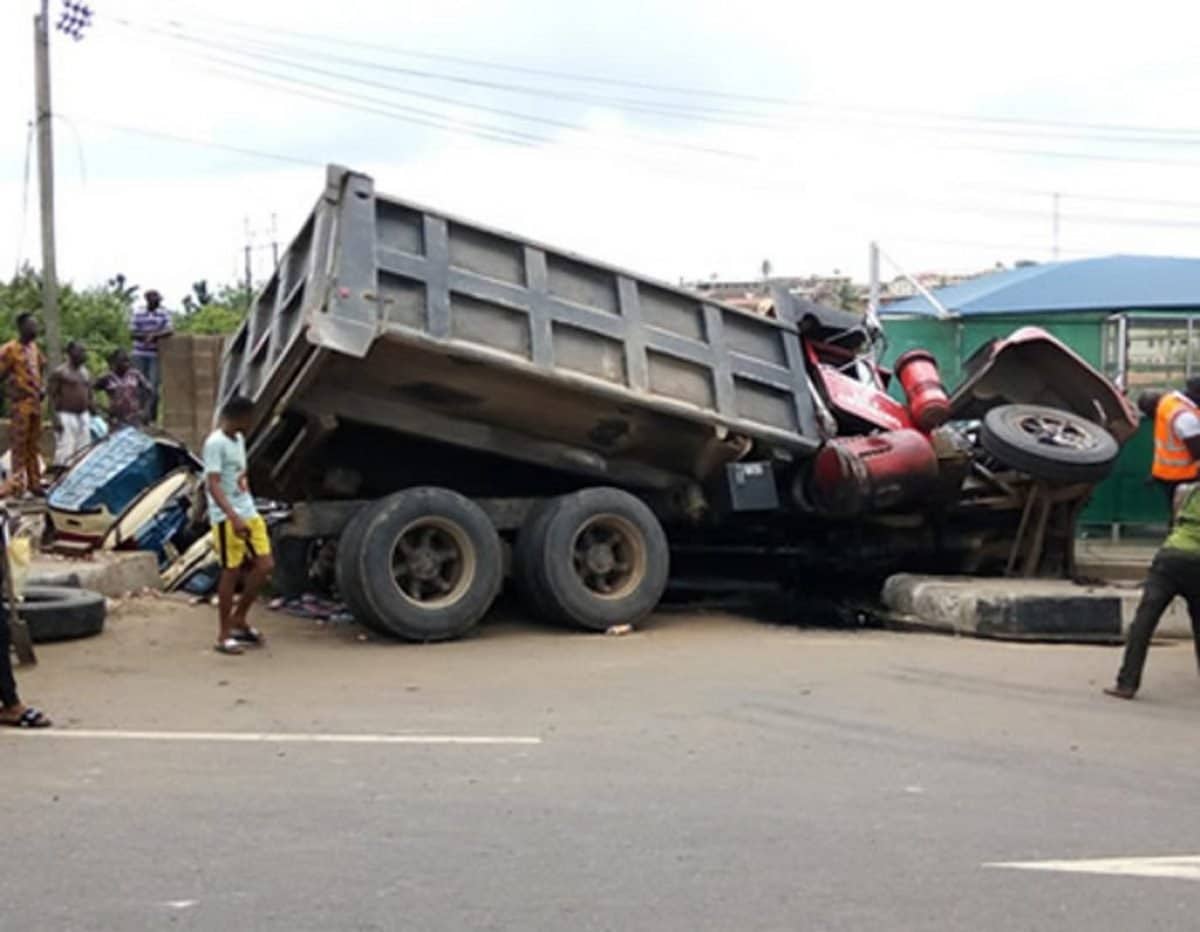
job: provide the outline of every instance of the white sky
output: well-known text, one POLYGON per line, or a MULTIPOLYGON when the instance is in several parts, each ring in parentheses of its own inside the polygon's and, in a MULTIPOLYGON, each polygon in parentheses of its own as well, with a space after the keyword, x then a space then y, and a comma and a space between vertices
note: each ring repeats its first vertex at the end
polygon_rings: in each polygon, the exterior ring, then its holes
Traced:
MULTIPOLYGON (((1064 258, 1087 253, 1200 254, 1200 117, 1200 58, 1194 53, 1200 14, 1194 4, 1143 2, 1133 8, 1046 0, 995 5, 917 0, 901 3, 692 0, 440 0, 436 3, 276 0, 90 0, 97 18, 83 42, 54 36, 54 76, 61 276, 82 285, 122 272, 145 287, 158 286, 174 306, 197 278, 216 284, 238 275, 247 221, 264 244, 274 214, 281 239, 289 238, 321 189, 321 163, 335 161, 374 173, 379 189, 668 279, 755 276, 764 257, 780 275, 845 270, 865 279, 867 244, 872 237, 910 270, 979 268, 1020 258, 1051 258, 1051 191, 1063 191, 1060 241, 1064 258), (231 71, 214 56, 310 83, 303 94, 329 88, 386 106, 419 108, 445 119, 531 134, 530 146, 515 146, 331 105, 261 86, 274 78, 231 71), (789 107, 566 81, 412 57, 408 49, 630 81, 811 102, 789 107), (950 128, 923 113, 1176 128, 1150 145, 1131 140, 1129 130, 1080 131, 993 122, 950 128), (589 102, 516 94, 381 70, 361 70, 347 59, 606 99, 589 102), (118 124, 294 157, 310 167, 116 131, 101 124, 118 124), (293 57, 307 47, 309 66, 391 86, 354 84, 244 54, 293 57), (469 106, 498 108, 577 127, 572 129, 474 110, 469 106), (1089 202, 1074 195, 1113 195, 1166 203, 1089 202), (172 16, 185 41, 149 32, 172 16), (679 118, 679 106, 710 108, 707 122, 679 118), (675 116, 635 111, 615 98, 673 110, 675 116), (1054 151, 1058 156, 999 153, 999 148, 1054 151), (313 42, 269 28, 324 35, 313 42), (333 44, 332 39, 359 40, 386 48, 333 44), (769 130, 733 124, 767 119, 769 130), (451 101, 403 96, 402 89, 451 101)), ((6 0, 0 7, 0 54, 9 65, 0 104, 0 273, 7 276, 20 256, 38 261, 35 191, 21 236, 23 164, 32 99, 32 0, 6 0)), ((255 271, 265 278, 269 260, 260 253, 255 271)))

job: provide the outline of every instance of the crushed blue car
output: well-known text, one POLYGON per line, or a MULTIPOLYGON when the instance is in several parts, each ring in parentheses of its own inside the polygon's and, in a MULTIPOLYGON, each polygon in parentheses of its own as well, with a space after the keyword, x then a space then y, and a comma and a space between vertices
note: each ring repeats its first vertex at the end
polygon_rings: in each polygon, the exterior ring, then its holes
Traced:
POLYGON ((103 546, 140 549, 139 541, 159 555, 160 567, 171 559, 171 541, 187 525, 189 510, 198 496, 202 464, 181 442, 126 427, 118 430, 94 445, 52 487, 47 496, 48 515, 53 528, 56 548, 64 552, 82 554, 103 546), (147 507, 152 492, 172 475, 187 477, 181 482, 176 480, 169 494, 154 507, 147 507), (158 513, 165 508, 170 514, 164 517, 158 513))

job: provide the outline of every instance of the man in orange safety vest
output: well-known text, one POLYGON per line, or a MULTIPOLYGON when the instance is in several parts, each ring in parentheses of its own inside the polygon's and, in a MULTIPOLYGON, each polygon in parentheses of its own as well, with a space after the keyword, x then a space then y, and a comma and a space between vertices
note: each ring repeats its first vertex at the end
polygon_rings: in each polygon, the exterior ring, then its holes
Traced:
POLYGON ((1173 502, 1174 491, 1182 483, 1193 482, 1200 478, 1200 378, 1191 378, 1183 391, 1171 391, 1163 394, 1155 407, 1154 420, 1154 459, 1151 473, 1153 478, 1164 490, 1169 504, 1173 502))

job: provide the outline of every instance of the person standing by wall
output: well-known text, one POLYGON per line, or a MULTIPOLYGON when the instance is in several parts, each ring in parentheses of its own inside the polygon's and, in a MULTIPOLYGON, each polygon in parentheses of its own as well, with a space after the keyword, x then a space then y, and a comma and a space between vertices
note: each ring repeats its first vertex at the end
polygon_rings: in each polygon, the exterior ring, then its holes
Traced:
POLYGON ((149 417, 151 424, 157 419, 159 394, 161 381, 159 346, 161 341, 171 336, 173 332, 170 314, 162 307, 161 295, 155 290, 148 290, 145 294, 145 307, 135 310, 132 316, 131 329, 133 340, 133 364, 144 376, 153 389, 153 396, 150 404, 149 417))
POLYGON ((25 312, 17 316, 18 338, 0 346, 0 380, 6 384, 10 427, 11 474, 6 490, 9 495, 41 494, 41 467, 39 450, 42 424, 42 407, 45 394, 43 379, 46 360, 37 344, 38 322, 33 313, 25 312))
POLYGON ((1164 490, 1170 508, 1173 504, 1175 490, 1180 484, 1195 481, 1200 477, 1200 378, 1188 379, 1184 391, 1170 391, 1162 395, 1155 408, 1154 441, 1154 459, 1151 473, 1154 480, 1164 490))
POLYGON ((109 427, 114 430, 124 426, 141 427, 145 422, 154 390, 142 372, 132 367, 129 355, 125 350, 117 349, 109 356, 110 371, 96 381, 94 389, 107 395, 109 400, 108 411, 109 427))
POLYGON ((51 372, 48 384, 50 407, 56 438, 54 462, 55 466, 63 466, 91 443, 91 412, 93 405, 91 378, 85 366, 86 350, 81 341, 71 340, 66 347, 67 360, 51 372))

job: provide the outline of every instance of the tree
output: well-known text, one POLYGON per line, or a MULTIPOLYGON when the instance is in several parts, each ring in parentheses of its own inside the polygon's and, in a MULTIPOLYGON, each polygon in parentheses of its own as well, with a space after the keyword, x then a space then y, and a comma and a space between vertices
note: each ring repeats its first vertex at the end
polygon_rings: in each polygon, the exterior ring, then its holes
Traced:
POLYGON ((183 309, 175 323, 176 332, 186 333, 226 335, 234 332, 244 319, 253 297, 251 291, 243 284, 221 285, 214 295, 205 279, 193 283, 192 293, 183 299, 183 309))
POLYGON ((859 312, 863 311, 863 305, 858 291, 850 281, 842 281, 838 285, 833 295, 834 305, 841 310, 859 312))
MULTIPOLYGON (((69 284, 60 286, 59 299, 63 341, 81 340, 88 349, 88 364, 94 373, 106 368, 108 355, 116 348, 128 348, 131 343, 128 318, 130 302, 136 286, 130 292, 122 276, 117 276, 104 285, 80 290, 69 284)), ((42 307, 40 274, 26 264, 8 284, 0 284, 0 340, 12 339, 16 333, 15 319, 18 314, 28 311, 38 313, 42 307)))

